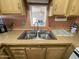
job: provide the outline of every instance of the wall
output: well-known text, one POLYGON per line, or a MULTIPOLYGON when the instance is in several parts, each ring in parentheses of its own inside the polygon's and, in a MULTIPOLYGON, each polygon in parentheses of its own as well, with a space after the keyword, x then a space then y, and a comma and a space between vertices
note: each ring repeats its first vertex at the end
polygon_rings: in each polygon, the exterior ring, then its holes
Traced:
POLYGON ((55 29, 69 29, 71 25, 75 22, 75 18, 73 18, 69 17, 67 21, 63 22, 64 21, 61 21, 57 22, 59 21, 54 21, 55 18, 53 17, 49 17, 48 21, 49 25, 50 28, 55 29))
POLYGON ((76 22, 79 26, 79 17, 77 17, 76 22))
POLYGON ((27 29, 29 26, 28 25, 30 24, 28 20, 28 17, 27 16, 15 15, 17 16, 11 15, 6 15, 8 16, 3 16, 4 23, 5 23, 8 28, 8 24, 9 26, 12 22, 13 24, 13 29, 18 30, 18 29, 21 30, 27 29))
MULTIPOLYGON (((25 29, 29 29, 30 27, 30 21, 29 17, 25 16, 19 16, 7 15, 9 16, 4 16, 4 18, 3 18, 6 25, 10 24, 12 21, 14 24, 13 29, 18 29, 22 30, 25 29)), ((49 17, 47 21, 48 21, 48 26, 52 29, 69 29, 72 24, 76 21, 78 24, 79 22, 79 18, 75 19, 76 18, 69 17, 67 22, 58 22, 54 21, 54 17, 49 17)))

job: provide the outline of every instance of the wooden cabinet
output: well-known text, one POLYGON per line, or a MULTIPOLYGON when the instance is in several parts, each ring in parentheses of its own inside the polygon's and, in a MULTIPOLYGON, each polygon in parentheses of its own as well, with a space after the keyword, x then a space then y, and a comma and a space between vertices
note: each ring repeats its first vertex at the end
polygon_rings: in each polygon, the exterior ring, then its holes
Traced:
POLYGON ((66 15, 67 8, 68 6, 69 0, 53 0, 53 15, 66 15))
POLYGON ((11 45, 6 47, 6 51, 9 52, 7 54, 9 55, 11 59, 64 59, 68 46, 69 48, 69 43, 68 45, 11 45))
POLYGON ((18 48, 17 47, 15 48, 10 48, 12 53, 13 54, 15 59, 44 59, 45 57, 45 50, 46 52, 45 48, 40 48, 28 47, 29 48, 25 47, 27 48, 22 47, 18 48))
POLYGON ((50 4, 50 8, 49 8, 49 16, 53 16, 53 15, 64 15, 64 16, 79 16, 79 3, 78 2, 79 2, 79 0, 52 0, 51 4, 50 4), (51 5, 52 4, 52 5, 51 5))
POLYGON ((63 59, 64 54, 65 56, 66 47, 60 47, 56 46, 58 47, 51 47, 47 48, 47 50, 46 59, 63 59))
POLYGON ((13 55, 13 58, 18 59, 27 59, 26 48, 22 47, 11 47, 10 50, 11 52, 9 53, 13 55))
POLYGON ((67 16, 79 16, 79 2, 78 4, 79 0, 70 0, 68 10, 67 14, 69 15, 67 16))
POLYGON ((22 48, 18 49, 18 48, 11 49, 12 53, 15 57, 16 59, 20 59, 18 58, 23 59, 23 58, 26 59, 63 59, 64 55, 65 55, 66 49, 68 47, 64 46, 55 46, 49 47, 49 45, 46 49, 46 47, 42 48, 44 47, 40 48, 34 47, 22 48))
POLYGON ((9 56, 6 54, 5 49, 4 47, 0 49, 0 59, 9 59, 9 56))
POLYGON ((15 14, 19 13, 19 14, 23 13, 23 6, 22 1, 24 0, 0 0, 1 13, 4 14, 10 14, 17 13, 15 14))
POLYGON ((28 59, 45 59, 45 48, 26 48, 28 59))

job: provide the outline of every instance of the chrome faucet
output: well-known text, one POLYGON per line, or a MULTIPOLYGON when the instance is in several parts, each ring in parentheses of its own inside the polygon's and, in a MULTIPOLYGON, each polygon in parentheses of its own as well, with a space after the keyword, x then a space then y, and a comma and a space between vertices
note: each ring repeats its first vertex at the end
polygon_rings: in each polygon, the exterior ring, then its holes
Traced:
POLYGON ((34 31, 36 27, 37 32, 36 33, 36 37, 38 38, 39 37, 38 33, 39 29, 39 25, 38 21, 34 23, 34 28, 35 26, 34 31))
POLYGON ((37 22, 35 22, 34 25, 35 28, 34 27, 34 31, 36 27, 38 31, 39 27, 39 23, 37 22))

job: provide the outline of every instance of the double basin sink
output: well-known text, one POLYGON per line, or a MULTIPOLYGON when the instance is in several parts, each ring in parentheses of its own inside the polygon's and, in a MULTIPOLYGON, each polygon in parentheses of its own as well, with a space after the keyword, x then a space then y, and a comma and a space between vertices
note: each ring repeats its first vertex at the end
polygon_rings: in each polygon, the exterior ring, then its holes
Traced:
POLYGON ((20 39, 25 40, 23 39, 28 40, 40 39, 43 40, 41 39, 50 40, 55 40, 56 39, 52 32, 46 31, 47 30, 42 30, 36 31, 38 30, 28 30, 30 31, 25 31, 17 38, 20 39))

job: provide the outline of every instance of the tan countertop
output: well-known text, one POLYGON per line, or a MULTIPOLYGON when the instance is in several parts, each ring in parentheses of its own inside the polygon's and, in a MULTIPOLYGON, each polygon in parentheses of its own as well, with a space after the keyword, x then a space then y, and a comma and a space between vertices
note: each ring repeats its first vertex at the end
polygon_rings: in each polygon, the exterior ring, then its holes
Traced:
POLYGON ((66 37, 57 37, 56 36, 57 40, 18 40, 17 37, 21 35, 19 34, 22 34, 23 31, 17 30, 15 31, 10 31, 6 33, 0 34, 0 44, 66 44, 70 43, 68 44, 72 43, 75 47, 79 47, 79 34, 75 35, 76 36, 66 37))

